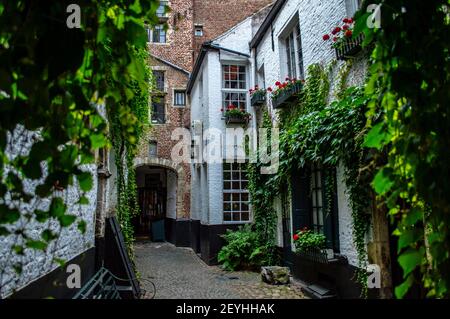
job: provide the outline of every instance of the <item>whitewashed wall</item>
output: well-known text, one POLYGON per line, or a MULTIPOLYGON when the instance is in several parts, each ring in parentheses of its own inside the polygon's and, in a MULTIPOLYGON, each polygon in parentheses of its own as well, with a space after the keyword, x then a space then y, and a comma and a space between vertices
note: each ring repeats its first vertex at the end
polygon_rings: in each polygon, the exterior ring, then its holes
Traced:
MULTIPOLYGON (((298 20, 300 24, 304 66, 306 73, 309 65, 317 63, 327 66, 335 59, 335 53, 331 46, 331 42, 323 41, 322 36, 331 31, 334 27, 342 25, 342 19, 347 16, 345 0, 288 0, 273 22, 274 47, 272 50, 272 39, 270 27, 256 49, 257 60, 254 71, 264 68, 265 79, 264 83, 265 87, 274 86, 275 81, 283 81, 287 75, 287 70, 285 66, 285 49, 280 38, 283 38, 287 28, 292 21, 298 20)), ((357 265, 357 254, 353 243, 351 211, 349 207, 348 199, 342 177, 343 170, 341 166, 338 170, 338 189, 339 223, 340 245, 341 253, 348 257, 350 264, 357 265)), ((353 66, 348 77, 348 85, 363 85, 366 72, 366 60, 365 56, 359 56, 353 62, 353 66)), ((276 126, 276 112, 272 110, 271 99, 268 97, 268 105, 276 126)), ((333 76, 337 77, 337 71, 345 62, 338 62, 333 76)), ((331 81, 331 99, 333 99, 334 81, 331 81)), ((281 230, 281 217, 277 228, 281 230)), ((255 51, 251 55, 255 57, 255 51)))
MULTIPOLYGON (((76 223, 69 227, 62 230, 58 239, 50 244, 46 253, 26 248, 24 256, 19 256, 10 253, 12 245, 18 244, 23 245, 22 241, 16 242, 16 236, 0 237, 0 268, 3 272, 0 281, 0 297, 5 297, 35 280, 45 275, 59 266, 52 259, 57 258, 69 261, 94 246, 95 238, 94 232, 96 199, 97 190, 96 165, 84 165, 82 169, 93 174, 94 186, 86 196, 89 200, 89 205, 78 205, 80 194, 79 189, 76 183, 65 192, 56 192, 55 196, 62 198, 68 207, 67 213, 77 216, 86 221, 87 227, 85 235, 81 234, 76 223), (23 270, 20 276, 13 270, 12 266, 17 263, 23 264, 23 270)), ((44 224, 33 221, 27 222, 24 215, 37 209, 48 210, 51 199, 34 197, 29 204, 21 203, 18 207, 22 217, 16 224, 6 226, 10 231, 26 225, 25 232, 33 239, 38 240, 42 231, 49 228, 55 231, 59 229, 59 225, 55 220, 44 224)), ((25 131, 18 126, 13 135, 8 137, 7 155, 11 158, 29 153, 36 133, 25 131)), ((40 182, 35 182, 27 179, 23 180, 25 191, 30 194, 34 194, 35 189, 44 179, 47 173, 44 165, 42 165, 44 176, 40 182)), ((12 205, 7 194, 0 202, 12 205)))

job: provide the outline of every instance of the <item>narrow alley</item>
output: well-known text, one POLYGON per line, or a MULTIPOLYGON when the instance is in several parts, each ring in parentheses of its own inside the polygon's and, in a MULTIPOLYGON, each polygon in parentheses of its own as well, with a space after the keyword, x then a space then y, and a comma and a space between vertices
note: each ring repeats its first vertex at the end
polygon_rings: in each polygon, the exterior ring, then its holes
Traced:
POLYGON ((273 299, 304 299, 299 287, 295 283, 288 286, 273 286, 266 284, 261 281, 259 273, 247 272, 226 272, 215 266, 208 266, 190 249, 176 247, 168 243, 154 243, 147 241, 142 241, 135 244, 136 262, 138 270, 141 276, 141 285, 147 292, 147 296, 151 297, 154 291, 153 286, 149 281, 153 282, 156 288, 155 299, 273 299))

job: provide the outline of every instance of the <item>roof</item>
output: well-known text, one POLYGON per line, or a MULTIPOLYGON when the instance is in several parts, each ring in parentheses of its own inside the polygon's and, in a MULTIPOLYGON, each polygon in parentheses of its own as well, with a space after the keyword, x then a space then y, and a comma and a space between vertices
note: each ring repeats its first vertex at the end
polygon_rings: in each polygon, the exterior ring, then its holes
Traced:
POLYGON ((171 62, 156 56, 152 54, 150 54, 150 56, 159 61, 163 63, 168 65, 173 68, 184 73, 189 76, 190 74, 190 72, 183 68, 172 63, 171 62))
POLYGON ((287 0, 277 0, 270 11, 250 43, 250 48, 256 48, 259 44, 263 38, 269 28, 272 24, 273 20, 275 19, 287 0))
POLYGON ((189 80, 187 87, 187 94, 190 94, 199 72, 203 63, 203 61, 207 53, 212 50, 218 51, 221 50, 234 54, 244 56, 250 59, 250 55, 245 53, 240 52, 219 46, 219 45, 215 44, 211 41, 206 41, 208 42, 203 43, 200 53, 195 63, 194 68, 189 80))

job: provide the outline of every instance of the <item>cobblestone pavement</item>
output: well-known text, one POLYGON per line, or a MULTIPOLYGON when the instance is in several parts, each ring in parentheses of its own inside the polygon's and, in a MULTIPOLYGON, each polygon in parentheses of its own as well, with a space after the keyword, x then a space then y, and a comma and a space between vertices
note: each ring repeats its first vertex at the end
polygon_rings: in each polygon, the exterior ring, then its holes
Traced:
POLYGON ((226 272, 215 266, 207 266, 191 249, 179 248, 167 243, 153 243, 146 241, 136 242, 135 249, 137 267, 142 279, 141 283, 148 296, 152 294, 153 288, 148 279, 156 285, 156 299, 238 299, 242 298, 249 299, 299 299, 304 298, 299 287, 294 284, 287 286, 272 286, 261 282, 259 273, 247 272, 226 272))

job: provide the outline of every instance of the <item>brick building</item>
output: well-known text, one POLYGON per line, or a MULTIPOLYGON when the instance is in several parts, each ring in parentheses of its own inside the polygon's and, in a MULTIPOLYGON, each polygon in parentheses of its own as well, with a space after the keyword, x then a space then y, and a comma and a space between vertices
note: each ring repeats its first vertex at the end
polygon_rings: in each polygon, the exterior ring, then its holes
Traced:
MULTIPOLYGON (((142 140, 140 151, 135 163, 141 215, 135 220, 136 235, 148 235, 150 227, 160 224, 159 233, 164 234, 165 239, 179 246, 193 246, 196 250, 199 240, 193 237, 191 241, 191 214, 190 201, 191 169, 190 164, 173 162, 171 152, 179 142, 179 135, 172 136, 177 128, 190 128, 190 103, 186 94, 186 87, 197 56, 201 48, 201 44, 218 36, 242 21, 247 17, 269 5, 274 0, 233 0, 229 1, 213 0, 172 0, 160 1, 158 12, 160 23, 148 30, 149 61, 156 81, 156 87, 151 95, 152 111, 152 128, 142 140), (153 223, 158 220, 164 220, 165 224, 163 233, 161 223, 153 223)), ((159 229, 153 229, 154 236, 159 229)), ((191 154, 182 154, 189 157, 191 154)))

